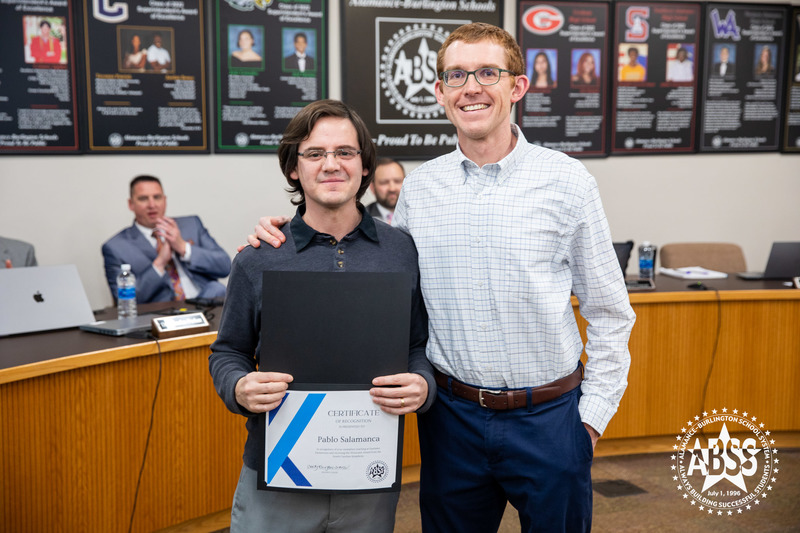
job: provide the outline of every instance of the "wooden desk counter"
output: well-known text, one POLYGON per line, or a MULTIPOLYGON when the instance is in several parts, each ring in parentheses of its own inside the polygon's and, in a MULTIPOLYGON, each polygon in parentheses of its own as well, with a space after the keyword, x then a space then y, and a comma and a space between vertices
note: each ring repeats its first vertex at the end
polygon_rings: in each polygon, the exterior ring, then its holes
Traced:
MULTIPOLYGON (((735 278, 703 281, 709 290, 689 290, 690 281, 658 276, 656 280, 658 291, 631 293, 630 299, 637 317, 629 345, 632 361, 627 388, 618 411, 605 432, 603 439, 657 436, 674 436, 689 418, 708 410, 725 408, 751 412, 772 431, 800 431, 800 364, 797 359, 800 349, 800 290, 787 288, 781 281, 743 281, 735 278)), ((581 327, 584 332, 586 323, 579 317, 581 327)))
MULTIPOLYGON (((166 339, 159 342, 104 336, 73 329, 0 339, 0 531, 28 532, 55 531, 127 532, 147 437, 154 395, 160 378, 150 441, 133 523, 133 531, 153 531, 229 508, 238 479, 246 435, 245 418, 229 412, 216 394, 208 369, 209 346, 216 338, 215 332, 166 339)), ((420 463, 415 416, 406 417, 404 464, 420 463)))

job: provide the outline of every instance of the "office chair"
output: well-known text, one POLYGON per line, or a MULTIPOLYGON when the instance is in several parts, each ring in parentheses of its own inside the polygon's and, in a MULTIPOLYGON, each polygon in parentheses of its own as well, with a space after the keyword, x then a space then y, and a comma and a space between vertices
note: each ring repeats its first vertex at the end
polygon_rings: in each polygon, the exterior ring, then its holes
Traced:
POLYGON ((661 266, 667 268, 678 268, 690 266, 698 266, 712 270, 729 273, 746 271, 746 263, 742 249, 739 245, 730 243, 672 243, 664 245, 661 249, 661 266))
POLYGON ((624 242, 612 242, 613 246, 616 253, 622 270, 623 275, 625 277, 630 257, 634 244, 635 243, 631 240, 624 242))

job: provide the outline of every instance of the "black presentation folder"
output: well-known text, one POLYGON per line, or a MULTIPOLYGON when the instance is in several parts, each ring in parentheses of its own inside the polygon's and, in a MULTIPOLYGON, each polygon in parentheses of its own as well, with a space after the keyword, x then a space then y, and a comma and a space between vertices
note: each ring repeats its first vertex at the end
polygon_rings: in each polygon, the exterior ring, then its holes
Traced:
POLYGON ((294 380, 289 389, 300 390, 350 390, 369 389, 373 377, 407 372, 411 300, 413 281, 411 275, 404 273, 310 272, 270 272, 263 272, 262 311, 262 344, 259 366, 260 371, 275 371, 293 374, 294 380))

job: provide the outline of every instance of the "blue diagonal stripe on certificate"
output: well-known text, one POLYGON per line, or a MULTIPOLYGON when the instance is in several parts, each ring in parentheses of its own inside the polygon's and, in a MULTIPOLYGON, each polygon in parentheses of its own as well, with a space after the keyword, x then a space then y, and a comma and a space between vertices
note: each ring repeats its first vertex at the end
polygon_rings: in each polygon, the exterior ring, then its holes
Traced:
POLYGON ((294 482, 296 486, 300 486, 311 487, 311 483, 306 479, 289 457, 287 457, 281 465, 284 470, 290 479, 294 482))
POLYGON ((282 399, 281 402, 278 407, 268 413, 268 425, 272 423, 272 421, 275 417, 279 411, 280 409, 284 404, 289 395, 288 391, 282 399))
MULTIPOLYGON (((275 475, 282 466, 291 477, 289 470, 295 471, 297 475, 303 476, 290 461, 285 465, 289 454, 295 445, 325 397, 325 394, 309 394, 303 402, 299 409, 268 457, 267 479, 267 483, 270 483, 275 475), (289 466, 288 471, 285 466, 289 466)), ((298 482, 293 477, 293 481, 298 482)))

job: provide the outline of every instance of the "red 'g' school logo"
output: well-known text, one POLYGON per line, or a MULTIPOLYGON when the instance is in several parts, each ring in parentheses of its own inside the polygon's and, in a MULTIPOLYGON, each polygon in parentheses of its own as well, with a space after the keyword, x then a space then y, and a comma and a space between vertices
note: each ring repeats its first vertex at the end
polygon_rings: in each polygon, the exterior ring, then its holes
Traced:
POLYGON ((539 35, 549 35, 554 33, 561 29, 565 22, 565 18, 561 11, 553 6, 547 5, 538 5, 528 9, 524 14, 522 20, 526 29, 532 33, 539 35))

